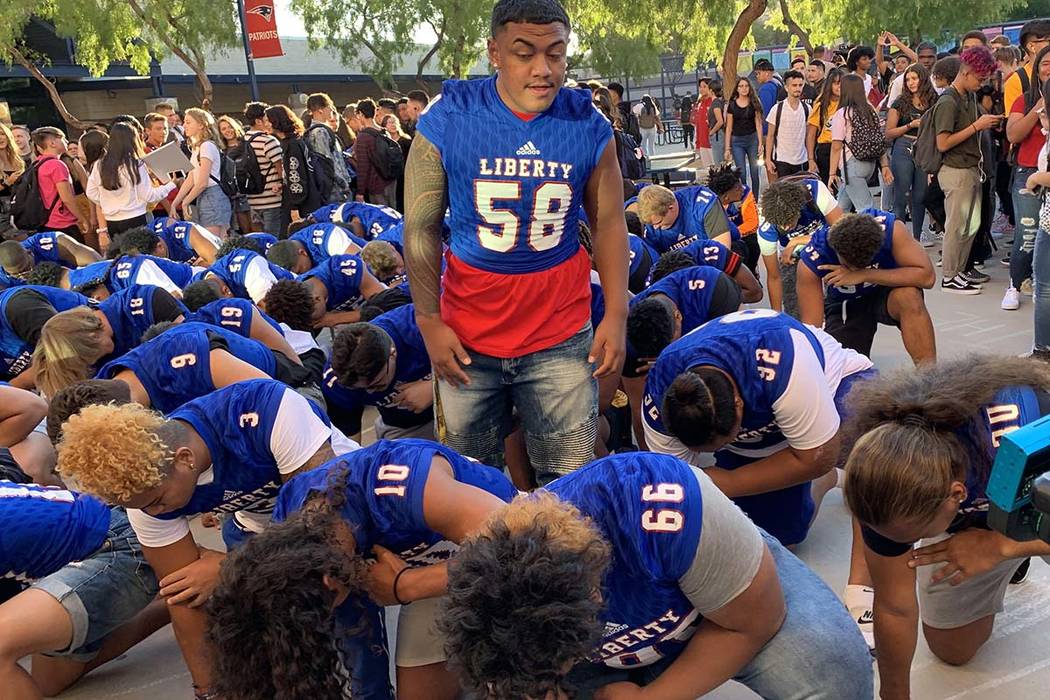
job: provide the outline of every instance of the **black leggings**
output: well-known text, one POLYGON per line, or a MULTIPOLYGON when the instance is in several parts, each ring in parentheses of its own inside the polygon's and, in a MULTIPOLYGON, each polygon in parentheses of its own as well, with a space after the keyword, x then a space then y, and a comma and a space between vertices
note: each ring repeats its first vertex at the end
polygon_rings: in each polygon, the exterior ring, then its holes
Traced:
POLYGON ((122 233, 135 228, 142 227, 147 225, 147 219, 145 215, 141 215, 130 219, 120 220, 108 220, 106 225, 111 239, 122 233))

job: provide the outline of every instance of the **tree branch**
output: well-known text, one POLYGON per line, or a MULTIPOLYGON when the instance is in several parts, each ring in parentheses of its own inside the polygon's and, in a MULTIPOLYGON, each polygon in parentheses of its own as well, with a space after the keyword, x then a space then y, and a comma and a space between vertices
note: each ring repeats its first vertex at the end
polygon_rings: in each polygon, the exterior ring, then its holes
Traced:
POLYGON ((85 131, 93 125, 89 122, 82 121, 71 114, 66 107, 54 83, 31 61, 15 47, 11 46, 8 50, 12 58, 43 85, 60 115, 68 126, 85 131))
POLYGON ((425 55, 420 60, 417 65, 416 83, 423 89, 428 89, 422 78, 424 68, 428 65, 443 43, 445 27, 445 20, 443 19, 441 25, 440 31, 428 19, 428 23, 434 29, 437 35, 437 39, 425 55))
POLYGON ((204 62, 196 51, 197 56, 196 60, 187 53, 173 38, 181 35, 178 26, 173 23, 173 19, 170 14, 165 13, 167 22, 174 31, 170 33, 166 31, 151 18, 147 14, 138 0, 128 0, 129 5, 142 22, 152 29, 169 50, 193 71, 202 94, 201 104, 205 109, 209 108, 213 92, 212 85, 205 70, 204 62))
POLYGON ((735 84, 737 77, 737 61, 742 44, 754 22, 758 20, 767 8, 768 0, 749 0, 748 4, 741 12, 729 36, 723 56, 723 73, 724 79, 723 83, 728 89, 735 84))
POLYGON ((798 37, 811 60, 813 56, 813 47, 808 32, 804 30, 791 16, 789 10, 787 0, 779 0, 780 7, 784 24, 791 33, 798 37))

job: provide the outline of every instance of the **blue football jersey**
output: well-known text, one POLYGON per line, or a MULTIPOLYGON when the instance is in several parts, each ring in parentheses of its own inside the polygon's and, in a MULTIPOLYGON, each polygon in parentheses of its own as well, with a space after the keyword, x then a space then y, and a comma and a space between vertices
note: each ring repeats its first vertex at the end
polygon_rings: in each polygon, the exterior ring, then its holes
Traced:
POLYGON ((725 208, 726 214, 730 221, 732 223, 739 228, 744 222, 743 213, 740 205, 745 202, 751 193, 751 188, 746 185, 742 185, 742 195, 739 201, 728 204, 725 208))
MULTIPOLYGON (((353 532, 358 555, 369 556, 374 545, 381 545, 400 555, 412 568, 445 562, 455 552, 456 546, 431 529, 424 520, 423 494, 433 458, 438 455, 450 463, 455 479, 493 494, 505 501, 511 500, 517 491, 499 470, 472 461, 437 443, 414 439, 401 439, 394 441, 382 440, 371 446, 341 456, 320 467, 295 477, 282 487, 274 511, 274 520, 280 522, 303 507, 312 494, 323 493, 336 483, 345 488, 346 497, 339 513, 353 532)), ((382 611, 366 598, 353 596, 335 610, 341 650, 345 665, 351 670, 353 698, 390 698, 386 642, 382 611)))
POLYGON ((326 367, 323 378, 322 387, 325 398, 331 405, 350 410, 366 405, 376 406, 385 423, 398 427, 412 427, 432 421, 432 411, 417 413, 393 405, 394 398, 403 385, 431 377, 431 363, 414 315, 414 305, 408 304, 389 311, 373 319, 372 323, 385 331, 391 338, 397 353, 395 373, 392 383, 382 391, 372 393, 340 385, 329 363, 326 367))
POLYGON ((550 270, 574 256, 578 250, 578 214, 587 183, 613 133, 608 121, 595 109, 588 91, 561 88, 548 110, 527 121, 516 116, 498 96, 495 76, 482 80, 449 80, 420 117, 417 129, 439 150, 447 177, 451 219, 450 249, 463 262, 492 273, 511 274, 550 270), (485 124, 484 137, 479 139, 478 123, 485 124))
MULTIPOLYGON (((821 280, 825 277, 829 271, 818 269, 824 265, 841 265, 838 255, 828 243, 829 228, 821 226, 812 236, 810 243, 804 247, 799 259, 804 264, 821 280)), ((859 213, 872 215, 884 227, 884 236, 883 243, 867 269, 896 269, 898 265, 893 255, 893 234, 896 218, 892 213, 870 208, 859 213)), ((873 291, 879 286, 873 283, 864 283, 860 285, 836 286, 825 286, 825 304, 838 304, 852 299, 859 298, 873 291)))
POLYGON ((152 231, 166 243, 169 259, 178 262, 187 262, 197 257, 196 253, 190 245, 190 234, 195 224, 189 221, 178 220, 170 217, 159 217, 152 223, 152 231))
POLYGON ((361 292, 361 284, 366 267, 359 255, 339 255, 331 257, 300 276, 300 280, 315 278, 322 282, 327 290, 328 296, 326 304, 326 311, 346 311, 359 308, 364 302, 361 292))
POLYGON ((634 234, 629 233, 628 238, 630 267, 629 268, 629 276, 633 277, 647 258, 651 267, 660 256, 655 249, 642 238, 634 234))
POLYGON ((59 254, 58 237, 60 233, 52 231, 48 231, 31 235, 20 244, 31 255, 35 265, 44 262, 53 262, 67 267, 71 267, 61 259, 59 254))
POLYGON ((277 322, 255 306, 250 300, 235 297, 219 299, 202 306, 195 312, 188 314, 184 321, 205 323, 231 331, 245 338, 251 338, 253 312, 258 312, 261 318, 272 327, 283 335, 283 330, 277 322))
MULTIPOLYGON (((702 186, 691 186, 673 192, 679 208, 679 215, 670 227, 659 229, 647 224, 645 228, 645 240, 661 253, 680 248, 695 241, 711 238, 706 231, 705 218, 712 207, 722 207, 717 195, 707 188, 702 186)), ((733 225, 730 221, 730 229, 732 241, 740 238, 733 225)))
POLYGON ((791 239, 802 236, 812 236, 822 227, 827 227, 828 223, 818 203, 825 196, 830 197, 826 187, 819 180, 808 178, 801 181, 806 187, 810 194, 810 200, 802 207, 798 221, 795 227, 787 231, 782 231, 775 226, 765 221, 760 222, 758 232, 759 240, 766 245, 762 252, 766 254, 770 247, 775 250, 776 245, 786 246, 791 239))
POLYGON ((740 257, 725 246, 717 241, 705 239, 698 239, 678 249, 693 258, 697 266, 709 266, 731 275, 735 274, 740 264, 740 257))
POLYGON ((101 501, 91 496, 58 488, 29 484, 21 484, 0 480, 0 579, 12 578, 25 582, 38 579, 54 573, 71 562, 80 561, 92 555, 103 545, 110 526, 110 509, 101 501))
POLYGON ((591 296, 591 322, 593 328, 597 328, 604 318, 605 306, 604 292, 599 282, 593 281, 590 282, 591 296))
POLYGON ((696 266, 679 270, 663 278, 633 298, 628 305, 633 306, 654 294, 661 294, 671 299, 681 314, 682 334, 688 333, 710 320, 708 314, 714 291, 721 274, 715 267, 696 266))
POLYGON ((278 242, 278 238, 272 234, 259 232, 261 233, 254 233, 246 234, 246 237, 261 245, 264 254, 268 252, 273 245, 278 242))
POLYGON ((136 283, 136 279, 140 268, 145 261, 150 260, 180 289, 186 287, 193 279, 195 272, 191 265, 149 255, 128 255, 119 257, 114 261, 109 274, 109 286, 112 291, 126 288, 136 283))
POLYGON ((103 260, 72 270, 68 271, 68 282, 71 290, 78 292, 86 288, 104 284, 111 292, 115 291, 112 287, 110 281, 110 274, 114 261, 110 260, 103 260))
POLYGON ((17 335, 8 317, 7 308, 12 298, 21 293, 32 291, 41 294, 57 313, 81 306, 92 306, 93 302, 81 294, 52 287, 32 285, 24 285, 0 291, 0 373, 12 378, 21 373, 32 364, 32 356, 35 346, 17 335))
POLYGON ((212 274, 222 280, 227 286, 235 297, 246 299, 251 298, 246 285, 246 277, 249 264, 256 257, 261 258, 266 264, 273 275, 277 280, 288 279, 296 279, 294 274, 267 261, 264 257, 253 251, 245 249, 237 249, 220 258, 206 270, 202 277, 212 274))
POLYGON ((391 244, 399 253, 403 255, 404 247, 403 237, 404 233, 404 221, 399 221, 398 223, 383 231, 376 235, 373 240, 385 241, 391 244))
POLYGON ((132 370, 149 395, 152 408, 166 415, 187 402, 216 390, 211 376, 210 353, 213 339, 222 339, 230 354, 273 377, 276 369, 276 362, 270 349, 258 342, 219 327, 203 323, 185 322, 170 328, 163 333, 102 367, 97 374, 99 378, 110 379, 124 369, 132 370))
POLYGON ((355 236, 347 229, 332 223, 319 223, 300 230, 288 238, 302 244, 306 249, 315 265, 319 265, 335 254, 342 254, 346 251, 342 246, 338 253, 330 253, 328 249, 333 236, 343 236, 359 247, 363 247, 367 242, 355 236))
MULTIPOLYGON (((99 304, 99 308, 105 316, 113 330, 114 350, 105 360, 119 357, 140 344, 142 336, 148 328, 158 322, 175 319, 158 319, 154 317, 153 301, 154 295, 159 288, 152 285, 139 285, 135 284, 114 294, 99 304)), ((189 312, 180 301, 176 300, 183 316, 187 316, 189 312)))
POLYGON ((600 618, 604 626, 601 640, 589 656, 590 661, 616 668, 646 666, 666 656, 677 656, 694 633, 702 617, 681 590, 678 580, 687 573, 695 558, 701 537, 703 505, 699 482, 689 466, 675 457, 646 452, 629 452, 600 459, 547 485, 546 489, 565 502, 571 503, 592 520, 612 549, 612 560, 603 582, 604 609, 600 618))
MULTIPOLYGON (((651 428, 669 435, 661 420, 662 401, 668 388, 678 375, 700 365, 713 366, 727 373, 733 380, 744 403, 744 413, 739 434, 734 442, 724 449, 758 450, 782 443, 785 439, 774 418, 774 404, 787 388, 791 375, 794 358, 794 344, 790 331, 796 331, 805 336, 823 366, 824 356, 821 344, 809 329, 793 318, 767 309, 755 309, 736 312, 711 321, 683 336, 663 350, 647 376, 643 405, 643 418, 651 428)), ((828 387, 813 387, 814 391, 830 391, 828 387)))
POLYGON ((340 224, 349 224, 353 218, 359 219, 367 239, 372 240, 390 227, 402 222, 403 218, 401 214, 390 207, 354 201, 338 204, 330 204, 315 210, 311 215, 317 222, 340 224))
POLYGON ((0 268, 0 291, 13 287, 22 286, 26 284, 25 280, 18 277, 14 277, 10 275, 2 268, 0 268))
POLYGON ((455 479, 488 492, 508 502, 517 494, 516 489, 501 471, 469 459, 438 443, 419 439, 406 438, 396 440, 381 440, 370 446, 342 455, 320 467, 296 476, 282 487, 274 511, 274 521, 281 521, 302 508, 312 494, 324 492, 332 486, 335 474, 346 473, 339 483, 346 485, 346 500, 340 509, 343 519, 353 528, 357 552, 366 556, 377 543, 398 554, 413 568, 445 562, 455 550, 455 546, 429 527, 424 520, 423 496, 433 457, 442 457, 451 465, 455 479))
MULTIPOLYGON (((271 435, 285 391, 292 391, 284 384, 274 380, 255 379, 236 383, 192 400, 168 415, 168 419, 186 422, 201 436, 211 454, 211 483, 197 485, 188 503, 178 510, 156 516, 161 519, 173 519, 208 512, 230 513, 251 507, 254 513, 271 506, 280 488, 281 478, 270 444, 271 435)), ((307 402, 315 414, 328 426, 329 420, 313 402, 307 402)))

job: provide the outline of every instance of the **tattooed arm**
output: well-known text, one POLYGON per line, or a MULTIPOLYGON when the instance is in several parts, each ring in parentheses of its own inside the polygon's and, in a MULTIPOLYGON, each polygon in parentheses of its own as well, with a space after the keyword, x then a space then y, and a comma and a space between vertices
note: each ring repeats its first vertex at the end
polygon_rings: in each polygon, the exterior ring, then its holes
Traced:
POLYGON ((405 177, 405 207, 404 246, 405 260, 418 324, 436 376, 456 386, 469 383, 469 379, 459 364, 470 365, 470 359, 453 330, 442 321, 440 314, 440 284, 442 249, 442 222, 448 202, 446 174, 437 148, 418 131, 410 148, 405 177))

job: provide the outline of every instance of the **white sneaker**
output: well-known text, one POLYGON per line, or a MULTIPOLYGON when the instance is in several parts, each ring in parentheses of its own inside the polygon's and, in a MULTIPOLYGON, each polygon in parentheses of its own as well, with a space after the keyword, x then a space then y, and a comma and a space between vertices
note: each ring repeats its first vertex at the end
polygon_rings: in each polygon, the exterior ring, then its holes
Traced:
POLYGON ((871 587, 856 585, 847 585, 844 594, 845 604, 849 611, 851 616, 858 626, 871 652, 875 653, 875 643, 873 622, 874 618, 873 608, 874 592, 871 587))
POLYGON ((919 243, 925 248, 930 248, 934 247, 935 243, 931 235, 927 230, 923 230, 920 235, 919 243))
POLYGON ((1006 290, 1001 303, 1001 309, 1011 311, 1019 309, 1020 301, 1020 293, 1016 288, 1010 287, 1006 289, 1006 290))

